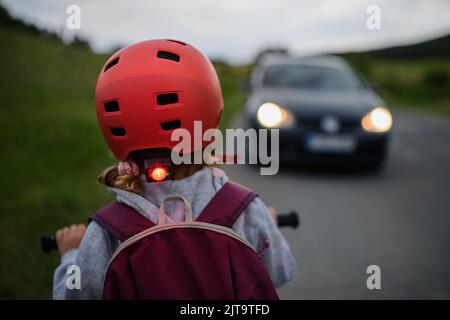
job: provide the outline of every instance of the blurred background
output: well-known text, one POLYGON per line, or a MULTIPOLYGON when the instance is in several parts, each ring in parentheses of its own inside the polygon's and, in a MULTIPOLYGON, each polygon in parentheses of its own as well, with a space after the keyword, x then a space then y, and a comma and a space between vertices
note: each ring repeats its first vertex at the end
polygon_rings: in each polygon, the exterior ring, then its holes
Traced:
POLYGON ((295 279, 280 290, 281 297, 287 299, 423 298, 428 299, 450 298, 450 122, 450 1, 293 1, 289 0, 237 1, 128 1, 125 7, 121 1, 58 1, 54 0, 24 1, 2 0, 0 4, 0 60, 1 134, 0 263, 0 298, 51 298, 52 274, 58 262, 57 253, 46 255, 40 251, 39 236, 71 223, 85 221, 90 214, 112 199, 103 188, 95 183, 96 175, 115 161, 108 151, 97 126, 93 96, 98 73, 111 53, 128 44, 151 38, 173 38, 191 43, 210 57, 220 77, 225 101, 225 109, 220 128, 240 126, 250 93, 246 87, 253 70, 268 53, 286 56, 304 56, 332 54, 342 57, 363 76, 368 85, 392 112, 394 120, 386 163, 380 171, 341 170, 305 167, 293 164, 282 165, 277 176, 262 176, 253 167, 230 165, 223 167, 230 177, 255 189, 266 203, 273 205, 281 211, 298 210, 303 223, 299 230, 283 230, 299 263, 295 279), (368 290, 366 268, 370 265, 379 265, 381 269, 382 290, 368 290), (67 22, 75 11, 67 10, 70 5, 79 6, 80 28, 68 29, 67 22), (372 4, 379 8, 379 27, 367 26, 374 12, 368 9, 372 4))

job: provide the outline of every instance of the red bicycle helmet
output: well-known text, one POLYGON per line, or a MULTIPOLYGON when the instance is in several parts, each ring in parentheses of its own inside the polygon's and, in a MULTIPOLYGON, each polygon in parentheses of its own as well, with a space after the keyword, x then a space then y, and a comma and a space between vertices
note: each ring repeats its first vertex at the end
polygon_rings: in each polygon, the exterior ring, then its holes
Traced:
MULTIPOLYGON (((131 151, 156 148, 166 148, 171 149, 179 142, 170 140, 172 131, 177 128, 186 128, 194 137, 194 120, 202 121, 202 133, 208 129, 217 127, 223 107, 223 100, 220 84, 215 69, 207 58, 191 45, 176 40, 149 40, 129 46, 113 54, 102 69, 97 81, 95 97, 97 118, 104 137, 114 156, 119 160, 125 160, 131 151)), ((190 152, 196 151, 192 139, 190 152)), ((211 142, 203 142, 203 147, 211 142)))

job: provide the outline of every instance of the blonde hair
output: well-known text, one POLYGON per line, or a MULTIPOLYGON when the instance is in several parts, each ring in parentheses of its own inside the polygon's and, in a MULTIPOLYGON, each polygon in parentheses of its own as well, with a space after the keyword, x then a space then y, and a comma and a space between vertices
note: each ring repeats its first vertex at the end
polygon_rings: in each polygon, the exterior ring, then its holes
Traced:
MULTIPOLYGON (((98 182, 109 187, 116 188, 135 193, 140 194, 143 186, 139 177, 132 175, 119 175, 118 167, 116 164, 105 169, 97 178, 98 182)), ((134 161, 142 167, 145 158, 170 155, 170 150, 152 149, 148 149, 146 150, 134 151, 129 159, 134 161)), ((189 175, 194 173, 205 166, 210 166, 209 164, 205 163, 199 165, 195 164, 182 164, 173 166, 171 170, 174 175, 180 170, 187 169, 192 169, 193 171, 186 173, 189 175)))
POLYGON ((116 165, 107 168, 97 177, 97 181, 101 184, 111 187, 120 189, 138 194, 139 194, 142 188, 141 182, 137 176, 129 175, 119 175, 118 168, 116 165))

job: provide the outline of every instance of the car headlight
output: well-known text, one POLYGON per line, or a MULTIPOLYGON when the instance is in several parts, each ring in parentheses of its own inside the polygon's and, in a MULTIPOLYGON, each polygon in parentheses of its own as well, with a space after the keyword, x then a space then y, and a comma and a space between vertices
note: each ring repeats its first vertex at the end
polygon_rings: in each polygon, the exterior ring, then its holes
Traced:
POLYGON ((257 119, 260 124, 265 127, 270 128, 276 128, 287 127, 291 126, 294 122, 294 117, 290 111, 285 109, 274 103, 270 102, 266 102, 259 107, 257 111, 257 119))
POLYGON ((362 118, 361 123, 363 129, 369 132, 385 132, 389 131, 392 127, 393 123, 393 119, 391 114, 387 108, 381 107, 377 107, 370 112, 362 118))

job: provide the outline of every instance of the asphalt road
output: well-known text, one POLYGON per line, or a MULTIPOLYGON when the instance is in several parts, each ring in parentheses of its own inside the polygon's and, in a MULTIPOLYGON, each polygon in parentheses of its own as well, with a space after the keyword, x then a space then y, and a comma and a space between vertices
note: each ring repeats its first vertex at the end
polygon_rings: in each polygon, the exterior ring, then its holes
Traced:
POLYGON ((404 112, 396 112, 395 125, 391 143, 389 160, 384 170, 377 174, 342 172, 324 172, 282 167, 276 176, 260 176, 258 169, 242 165, 229 165, 224 168, 231 178, 256 190, 267 204, 273 205, 280 211, 297 210, 301 216, 301 229, 283 231, 299 264, 294 280, 279 290, 280 296, 285 299, 379 299, 416 298, 423 299, 450 298, 450 120, 404 112), (381 269, 381 290, 368 290, 366 284, 367 275, 366 268, 370 265, 378 265, 381 269))

